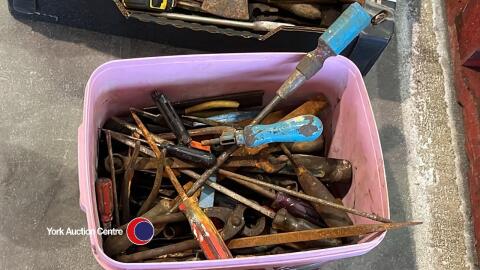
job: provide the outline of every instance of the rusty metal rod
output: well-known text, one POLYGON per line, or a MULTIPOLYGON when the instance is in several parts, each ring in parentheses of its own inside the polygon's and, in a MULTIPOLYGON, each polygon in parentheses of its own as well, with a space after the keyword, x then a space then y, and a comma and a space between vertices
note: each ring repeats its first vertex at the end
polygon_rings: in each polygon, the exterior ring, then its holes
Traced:
POLYGON ((113 155, 112 144, 111 139, 112 137, 110 132, 106 132, 107 149, 110 161, 110 167, 112 168, 111 173, 111 178, 113 186, 113 192, 114 210, 114 214, 115 226, 120 226, 120 218, 118 206, 117 190, 116 179, 115 169, 113 159, 113 155))
MULTIPOLYGON (((114 235, 108 236, 104 243, 103 247, 106 254, 112 257, 119 254, 123 252, 131 246, 132 242, 128 238, 126 232, 121 235, 114 235)), ((151 209, 141 216, 152 221, 156 217, 164 215, 170 215, 169 211, 174 203, 181 199, 177 196, 174 201, 164 199, 159 202, 151 209)), ((166 224, 164 223, 159 223, 155 222, 155 231, 154 235, 158 234, 162 231, 166 224)), ((183 187, 184 189, 188 189, 192 186, 193 182, 187 182, 183 187)), ((128 224, 125 224, 121 226, 118 228, 121 229, 125 232, 128 224)), ((193 196, 198 196, 200 192, 198 192, 193 196)))
POLYGON ((369 233, 382 232, 388 230, 395 229, 422 224, 422 222, 405 222, 401 223, 368 224, 353 225, 351 226, 318 229, 281 233, 273 234, 249 237, 239 238, 231 240, 227 246, 231 249, 235 249, 269 245, 273 245, 309 241, 313 241, 323 239, 339 238, 369 234, 369 233))
MULTIPOLYGON (((402 223, 368 224, 355 225, 342 227, 317 229, 282 233, 232 239, 228 244, 228 248, 233 249, 247 248, 251 247, 282 244, 327 239, 332 239, 339 238, 362 235, 407 227, 422 224, 421 222, 406 222, 402 223)), ((176 244, 148 250, 128 255, 117 256, 117 260, 123 262, 135 262, 157 257, 177 252, 180 252, 198 247, 196 240, 186 240, 176 244)))
MULTIPOLYGON (((188 147, 180 145, 175 145, 170 141, 160 138, 154 134, 150 133, 150 139, 157 143, 157 146, 167 149, 167 153, 172 156, 187 160, 193 163, 198 163, 202 165, 207 167, 215 165, 215 156, 211 153, 188 147)), ((142 129, 134 125, 122 120, 115 117, 112 117, 113 120, 117 122, 124 127, 125 127, 132 131, 142 134, 142 130, 147 128, 143 125, 142 129)), ((132 115, 135 114, 136 120, 137 123, 140 119, 135 112, 131 110, 132 115)), ((129 137, 132 139, 137 140, 137 139, 129 137)))
POLYGON ((156 225, 163 224, 167 224, 177 222, 186 221, 187 219, 183 213, 179 212, 175 213, 174 213, 163 215, 155 216, 149 219, 151 223, 155 226, 156 225))
POLYGON ((133 178, 134 174, 134 165, 139 154, 140 142, 136 142, 131 155, 128 159, 123 179, 121 190, 122 217, 122 224, 127 223, 130 219, 130 190, 131 182, 133 178))
MULTIPOLYGON (((217 171, 234 151, 238 148, 237 145, 233 145, 221 154, 216 160, 216 164, 212 167, 208 169, 196 180, 191 188, 187 191, 187 195, 190 197, 202 187, 211 175, 217 171)), ((176 209, 179 205, 179 203, 177 203, 172 209, 173 213, 176 209)))
POLYGON ((142 261, 147 259, 154 258, 164 255, 180 252, 191 249, 198 248, 199 246, 197 240, 191 239, 193 240, 188 240, 184 241, 174 244, 157 248, 151 249, 145 251, 134 253, 134 254, 118 256, 116 259, 121 262, 126 262, 124 263, 142 261))
POLYGON ((223 169, 219 169, 218 173, 223 175, 233 180, 239 179, 272 189, 278 191, 306 200, 311 202, 320 204, 324 205, 344 211, 348 213, 367 218, 373 220, 386 223, 391 223, 391 220, 377 215, 376 214, 364 212, 335 203, 330 202, 316 197, 311 196, 298 192, 294 191, 275 185, 258 180, 253 178, 231 172, 223 169))
MULTIPOLYGON (((224 126, 218 126, 201 128, 188 130, 189 135, 193 137, 196 136, 216 135, 220 135, 221 134, 225 131, 230 131, 235 129, 233 127, 222 125, 224 126)), ((176 137, 174 133, 162 133, 155 136, 159 138, 159 139, 168 140, 172 140, 176 139, 176 137)))
MULTIPOLYGON (((308 170, 301 164, 296 161, 291 153, 286 146, 282 143, 280 145, 283 151, 287 156, 295 169, 297 176, 299 182, 305 194, 323 199, 330 202, 335 203, 336 199, 322 182, 321 182, 308 170)), ((322 217, 326 224, 330 227, 336 227, 352 225, 354 223, 347 214, 346 212, 338 209, 332 208, 322 204, 313 204, 315 209, 322 217)))
MULTIPOLYGON (((251 208, 259 212, 264 215, 273 219, 275 217, 276 213, 276 212, 269 209, 261 206, 255 202, 236 193, 222 186, 217 183, 208 180, 207 179, 206 184, 217 191, 226 195, 233 199, 237 200, 238 202, 242 203, 251 208)), ((195 179, 201 178, 200 177, 200 175, 190 170, 179 170, 180 172, 185 174, 195 179)))
POLYGON ((153 203, 157 197, 162 181, 164 168, 166 161, 166 149, 162 149, 161 154, 161 158, 158 163, 155 177, 153 186, 147 198, 144 202, 141 207, 137 212, 137 216, 139 216, 143 214, 148 211, 153 203))
MULTIPOLYGON (((133 137, 125 134, 112 131, 104 129, 101 129, 107 132, 111 133, 112 138, 132 148, 136 147, 135 146, 136 139, 133 137)), ((140 147, 140 152, 141 152, 155 158, 155 153, 149 148, 142 145, 140 147)), ((142 139, 138 139, 139 142, 142 139)))
POLYGON ((139 130, 141 131, 139 133, 143 134, 143 135, 147 141, 150 147, 153 151, 154 152, 157 159, 161 159, 162 155, 161 152, 156 143, 157 142, 148 130, 141 120, 134 111, 131 111, 131 114, 138 126, 138 129, 135 129, 135 131, 139 130))

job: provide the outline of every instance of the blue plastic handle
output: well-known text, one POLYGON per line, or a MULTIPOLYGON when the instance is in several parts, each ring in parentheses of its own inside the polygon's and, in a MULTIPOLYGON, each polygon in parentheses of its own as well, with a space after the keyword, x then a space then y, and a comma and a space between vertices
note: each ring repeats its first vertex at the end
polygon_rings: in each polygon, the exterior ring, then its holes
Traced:
POLYGON ((284 121, 269 125, 258 125, 248 126, 244 128, 243 132, 239 133, 237 137, 237 144, 244 144, 249 147, 257 147, 264 144, 279 142, 310 142, 315 140, 320 137, 323 131, 323 125, 320 119, 312 115, 303 115, 284 121))
POLYGON ((326 31, 320 38, 328 44, 333 51, 337 54, 341 53, 363 30, 370 25, 371 21, 371 16, 365 11, 361 5, 357 3, 352 3, 341 15, 326 31))

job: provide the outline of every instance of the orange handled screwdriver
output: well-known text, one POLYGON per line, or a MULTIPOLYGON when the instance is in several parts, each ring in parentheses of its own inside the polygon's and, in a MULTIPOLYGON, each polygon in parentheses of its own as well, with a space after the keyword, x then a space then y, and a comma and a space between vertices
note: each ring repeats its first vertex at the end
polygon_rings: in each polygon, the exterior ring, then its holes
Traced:
POLYGON ((227 259, 233 257, 230 251, 212 222, 199 206, 196 199, 192 197, 188 197, 185 191, 181 185, 170 167, 166 165, 165 170, 173 185, 180 197, 182 201, 179 208, 186 216, 190 224, 193 233, 206 258, 210 260, 219 259, 227 259))

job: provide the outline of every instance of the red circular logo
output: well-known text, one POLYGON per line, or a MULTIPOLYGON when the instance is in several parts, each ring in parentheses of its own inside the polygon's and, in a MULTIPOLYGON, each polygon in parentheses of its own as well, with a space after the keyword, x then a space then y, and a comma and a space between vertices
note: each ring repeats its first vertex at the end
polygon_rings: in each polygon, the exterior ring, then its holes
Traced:
POLYGON ((141 217, 137 217, 130 221, 127 226, 127 237, 133 244, 138 245, 144 245, 150 242, 154 235, 154 227, 152 223, 148 219, 141 217))

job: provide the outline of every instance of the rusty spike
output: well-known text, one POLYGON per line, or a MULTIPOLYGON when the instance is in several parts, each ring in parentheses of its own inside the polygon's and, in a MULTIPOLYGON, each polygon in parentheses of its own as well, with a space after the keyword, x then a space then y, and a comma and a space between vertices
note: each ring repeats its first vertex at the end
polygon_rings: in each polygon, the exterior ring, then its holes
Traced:
POLYGON ((218 173, 227 177, 233 180, 239 179, 278 191, 285 193, 304 200, 315 203, 324 205, 333 208, 344 211, 351 214, 363 217, 380 222, 391 223, 392 221, 386 218, 384 218, 375 214, 361 211, 338 204, 338 203, 307 195, 306 194, 294 191, 275 185, 268 183, 246 176, 222 169, 218 169, 218 173))
POLYGON ((293 232, 281 233, 249 237, 239 238, 231 240, 227 246, 231 249, 235 249, 259 246, 274 245, 297 242, 312 241, 324 239, 341 238, 346 237, 363 235, 371 233, 382 232, 388 230, 395 229, 422 224, 421 222, 405 222, 401 223, 371 224, 365 224, 348 226, 331 228, 308 230, 293 232))

